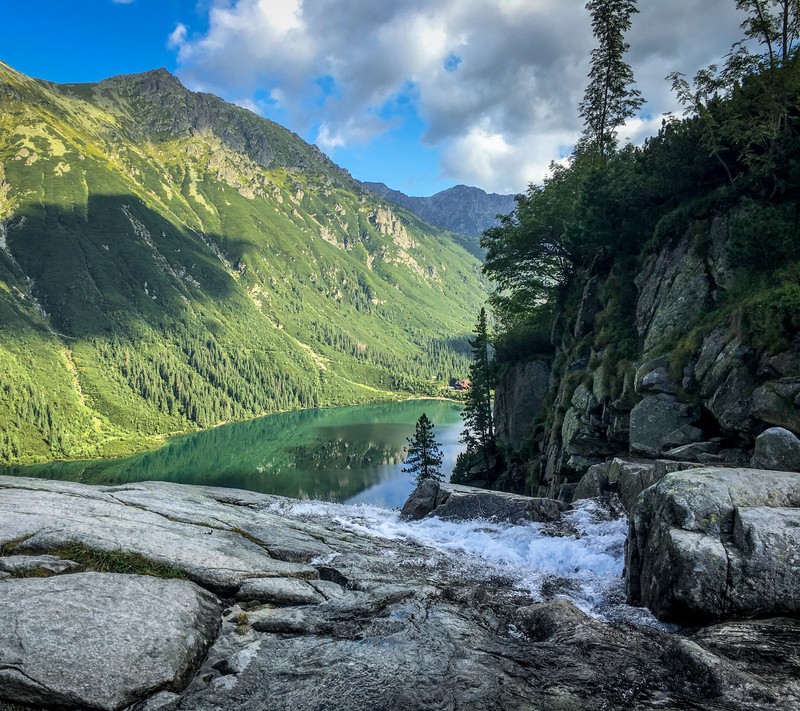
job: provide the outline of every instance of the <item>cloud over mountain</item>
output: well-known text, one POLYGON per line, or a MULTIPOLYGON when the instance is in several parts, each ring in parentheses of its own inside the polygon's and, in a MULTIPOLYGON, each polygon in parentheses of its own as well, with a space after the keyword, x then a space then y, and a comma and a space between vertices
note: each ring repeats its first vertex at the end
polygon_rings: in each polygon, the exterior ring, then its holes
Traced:
MULTIPOLYGON (((581 129, 576 107, 582 96, 593 42, 588 14, 579 0, 402 0, 390 3, 367 0, 218 0, 210 7, 208 31, 197 35, 178 26, 169 41, 178 48, 179 74, 192 87, 220 93, 265 113, 280 112, 294 130, 309 132, 325 151, 369 141, 382 132, 395 130, 410 113, 427 126, 420 140, 440 150, 442 171, 451 179, 503 192, 522 190, 529 181, 542 179, 549 163, 566 152, 581 129)), ((630 58, 651 119, 638 122, 627 132, 635 138, 660 123, 660 114, 678 108, 663 77, 672 69, 690 73, 720 58, 739 35, 739 18, 733 0, 675 0, 641 3, 630 37, 630 58)))

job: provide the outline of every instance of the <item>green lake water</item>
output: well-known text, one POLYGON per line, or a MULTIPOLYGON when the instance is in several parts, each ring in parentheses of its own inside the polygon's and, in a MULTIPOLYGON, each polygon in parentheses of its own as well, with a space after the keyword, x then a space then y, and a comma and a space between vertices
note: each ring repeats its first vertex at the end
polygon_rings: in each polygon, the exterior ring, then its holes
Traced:
POLYGON ((434 432, 445 456, 442 471, 447 479, 463 446, 458 441, 462 429, 461 406, 451 402, 427 400, 283 413, 174 438, 160 448, 125 458, 63 462, 0 468, 0 474, 74 481, 90 484, 114 485, 149 480, 237 488, 291 497, 354 503, 361 502, 392 508, 401 506, 413 488, 410 475, 401 472, 406 438, 413 433, 416 421, 423 412, 435 423, 434 432))

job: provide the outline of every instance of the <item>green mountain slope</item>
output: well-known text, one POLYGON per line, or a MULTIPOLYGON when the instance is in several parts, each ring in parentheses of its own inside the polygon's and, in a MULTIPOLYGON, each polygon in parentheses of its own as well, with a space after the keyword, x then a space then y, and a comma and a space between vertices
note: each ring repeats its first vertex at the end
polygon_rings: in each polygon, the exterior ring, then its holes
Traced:
POLYGON ((440 231, 369 193, 314 148, 280 126, 210 95, 191 93, 165 70, 113 78, 95 85, 56 85, 27 78, 0 64, 0 460, 14 461, 120 453, 149 444, 160 436, 277 410, 377 400, 399 393, 432 393, 451 376, 466 373, 466 337, 483 296, 478 262, 440 231))

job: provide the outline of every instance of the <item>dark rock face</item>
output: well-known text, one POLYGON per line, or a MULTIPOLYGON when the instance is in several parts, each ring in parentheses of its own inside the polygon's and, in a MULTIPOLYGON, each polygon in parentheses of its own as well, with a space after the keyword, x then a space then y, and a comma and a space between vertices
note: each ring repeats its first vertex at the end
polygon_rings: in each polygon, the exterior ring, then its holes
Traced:
POLYGON ((800 612, 800 476, 791 473, 741 469, 704 468, 673 473, 642 493, 632 510, 626 547, 626 584, 629 603, 648 606, 660 619, 692 624, 738 617, 789 614, 800 612))
MULTIPOLYGON (((560 314, 554 321, 552 335, 557 351, 551 385, 543 409, 553 414, 536 443, 530 471, 539 474, 539 494, 554 497, 564 483, 577 483, 592 466, 626 455, 736 466, 749 464, 756 438, 770 425, 780 426, 800 437, 800 357, 792 350, 772 355, 758 352, 744 337, 733 316, 725 318, 719 311, 720 298, 732 284, 732 271, 727 264, 728 240, 727 218, 721 214, 699 229, 705 230, 702 245, 695 230, 672 240, 646 259, 635 279, 635 303, 627 304, 638 344, 627 366, 619 363, 619 354, 607 344, 610 330, 626 330, 618 321, 609 329, 607 308, 613 305, 618 275, 599 259, 582 276, 582 297, 569 314, 560 314), (721 319, 709 330, 702 319, 715 308, 721 319)), ((523 410, 525 395, 508 389, 495 417, 512 421, 514 412, 523 410)))
POLYGON ((550 380, 550 366, 541 360, 525 363, 515 364, 501 377, 495 389, 494 404, 494 415, 497 438, 510 446, 512 450, 518 450, 532 433, 535 420, 541 415, 550 380))
POLYGON ((402 509, 402 515, 415 520, 428 516, 436 516, 440 518, 458 520, 484 519, 514 523, 522 521, 551 522, 557 520, 566 506, 562 503, 553 499, 532 498, 503 492, 490 491, 466 486, 441 483, 430 479, 424 481, 411 495, 402 509))
POLYGON ((633 408, 630 415, 630 448, 633 453, 657 456, 662 452, 665 444, 675 431, 692 424, 698 419, 699 413, 692 406, 679 402, 675 397, 663 394, 646 397, 633 408))

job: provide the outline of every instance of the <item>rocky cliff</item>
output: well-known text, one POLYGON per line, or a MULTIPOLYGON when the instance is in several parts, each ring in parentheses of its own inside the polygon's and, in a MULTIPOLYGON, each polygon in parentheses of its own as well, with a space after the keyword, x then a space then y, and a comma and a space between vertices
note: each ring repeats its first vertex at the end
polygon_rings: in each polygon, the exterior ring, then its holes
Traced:
POLYGON ((694 226, 654 251, 646 252, 635 265, 607 264, 599 257, 579 280, 572 305, 563 308, 552 333, 556 352, 550 383, 531 376, 532 368, 544 369, 546 365, 513 364, 499 386, 495 405, 501 438, 511 450, 532 452, 527 456, 530 491, 555 497, 564 483, 577 482, 591 467, 621 455, 704 464, 752 465, 765 468, 800 470, 800 365, 797 314, 780 317, 780 337, 768 337, 766 324, 782 305, 754 301, 732 278, 728 262, 729 216, 722 214, 694 226))

